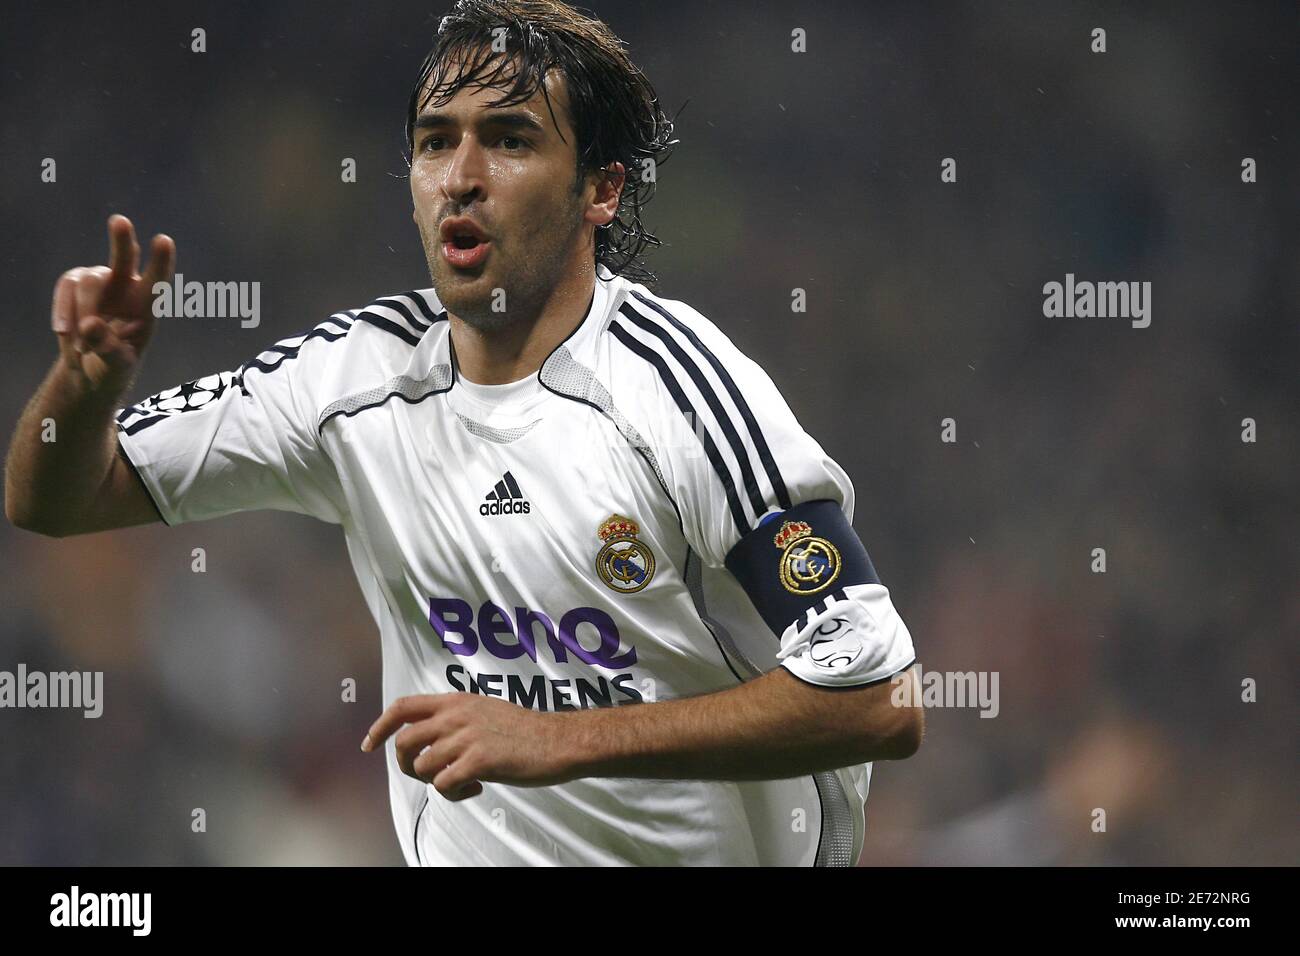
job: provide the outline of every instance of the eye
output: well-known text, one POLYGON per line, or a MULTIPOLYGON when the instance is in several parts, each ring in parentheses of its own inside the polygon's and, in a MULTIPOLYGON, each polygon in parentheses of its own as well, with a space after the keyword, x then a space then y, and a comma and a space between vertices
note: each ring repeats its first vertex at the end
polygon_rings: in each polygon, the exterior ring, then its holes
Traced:
POLYGON ((509 150, 512 151, 518 151, 526 147, 527 145, 526 141, 516 136, 509 135, 501 137, 500 141, 504 144, 508 141, 512 141, 519 144, 518 148, 509 150))
POLYGON ((429 151, 431 148, 431 144, 435 142, 441 142, 441 137, 431 136, 426 138, 420 143, 420 151, 429 151))

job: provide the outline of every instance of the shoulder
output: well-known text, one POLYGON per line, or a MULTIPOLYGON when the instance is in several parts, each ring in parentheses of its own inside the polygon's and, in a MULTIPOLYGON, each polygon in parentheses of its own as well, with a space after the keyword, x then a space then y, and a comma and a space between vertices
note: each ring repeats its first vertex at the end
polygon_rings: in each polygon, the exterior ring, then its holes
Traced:
MULTIPOLYGON (((708 553, 719 561, 737 537, 755 527, 771 511, 789 509, 796 501, 832 498, 843 501, 851 515, 852 489, 845 473, 803 427, 768 372, 744 352, 720 326, 686 303, 650 293, 631 283, 607 325, 609 378, 616 403, 634 409, 629 416, 678 492, 707 511, 699 521, 716 523, 716 505, 729 515, 730 538, 710 541, 708 553)), ((698 540, 707 541, 711 532, 702 529, 698 540)))
POLYGON ((700 437, 707 431, 728 446, 753 441, 765 417, 788 415, 788 409, 767 372, 713 320, 686 302, 651 292, 644 285, 629 282, 605 329, 606 376, 616 396, 663 416, 685 418, 700 437))
POLYGON ((666 364, 690 375, 692 366, 720 374, 738 366, 754 363, 719 325, 688 303, 653 292, 640 283, 627 283, 618 308, 611 316, 606 332, 619 346, 611 350, 611 358, 622 368, 646 366, 662 374, 666 364))
POLYGON ((446 314, 433 289, 421 289, 383 295, 360 308, 348 310, 347 314, 352 318, 352 327, 357 330, 357 338, 392 345, 396 349, 397 342, 411 349, 418 347, 426 334, 446 320, 446 314))
POLYGON ((432 289, 383 294, 362 306, 337 311, 306 330, 280 340, 245 363, 234 375, 240 383, 261 375, 285 374, 299 380, 320 402, 396 374, 407 367, 413 353, 429 335, 437 335, 440 322, 445 327, 446 314, 432 289))
POLYGON ((425 335, 446 319, 446 314, 432 289, 422 289, 382 295, 361 306, 336 312, 307 332, 297 337, 304 343, 315 336, 330 342, 344 340, 346 350, 369 349, 399 357, 404 363, 412 349, 419 347, 425 335))

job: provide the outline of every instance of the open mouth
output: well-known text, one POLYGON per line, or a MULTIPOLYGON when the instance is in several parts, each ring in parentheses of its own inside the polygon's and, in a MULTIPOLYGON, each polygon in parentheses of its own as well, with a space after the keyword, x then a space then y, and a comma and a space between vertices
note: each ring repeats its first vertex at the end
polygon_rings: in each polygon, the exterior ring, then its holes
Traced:
POLYGON ((482 265, 486 258, 491 244, 489 240, 484 240, 473 236, 456 236, 442 244, 442 253, 447 262, 454 267, 464 269, 476 268, 482 265))
POLYGON ((440 223, 439 234, 443 258, 453 267, 461 269, 475 269, 483 265, 488 253, 491 240, 477 221, 468 216, 459 216, 445 219, 440 223))

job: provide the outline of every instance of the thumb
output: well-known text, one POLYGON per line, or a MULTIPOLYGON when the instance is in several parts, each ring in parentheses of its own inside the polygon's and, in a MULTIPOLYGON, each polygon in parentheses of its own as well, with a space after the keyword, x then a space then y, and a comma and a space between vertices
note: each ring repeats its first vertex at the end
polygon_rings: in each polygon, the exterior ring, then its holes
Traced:
POLYGON ((134 348, 123 340, 114 330, 108 321, 98 316, 86 316, 81 319, 79 326, 83 352, 81 356, 83 370, 96 390, 107 388, 115 390, 125 390, 125 384, 134 371, 138 357, 134 348))

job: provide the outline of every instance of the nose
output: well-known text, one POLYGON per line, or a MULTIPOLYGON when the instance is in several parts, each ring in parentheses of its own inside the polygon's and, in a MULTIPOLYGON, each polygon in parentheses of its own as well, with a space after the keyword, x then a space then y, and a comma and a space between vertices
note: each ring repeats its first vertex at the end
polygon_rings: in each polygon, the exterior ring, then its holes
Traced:
POLYGON ((446 166, 441 188, 448 200, 461 203, 481 197, 485 185, 483 152, 473 135, 466 135, 461 137, 452 157, 446 166))

